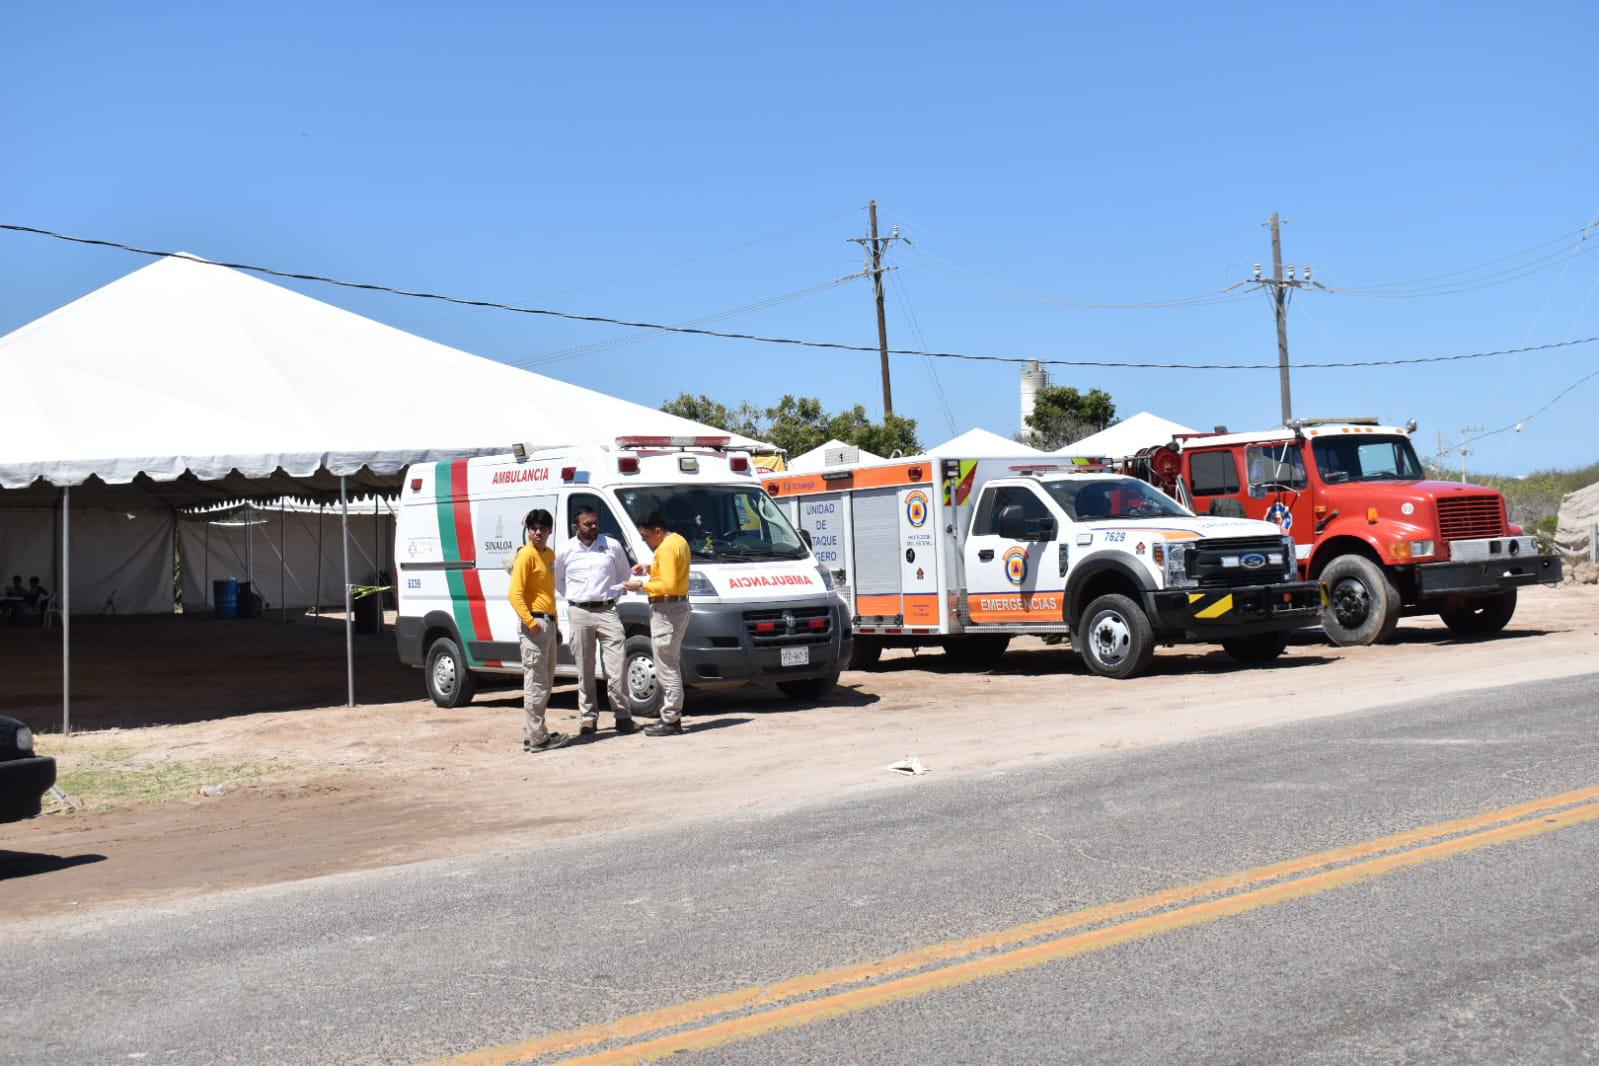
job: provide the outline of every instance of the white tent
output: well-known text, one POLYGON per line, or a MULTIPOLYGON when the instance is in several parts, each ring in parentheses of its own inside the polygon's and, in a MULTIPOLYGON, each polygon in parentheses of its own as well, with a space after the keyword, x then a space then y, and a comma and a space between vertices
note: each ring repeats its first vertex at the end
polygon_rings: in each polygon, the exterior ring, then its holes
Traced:
POLYGON ((1046 454, 1030 446, 981 428, 975 428, 927 450, 925 454, 939 456, 944 455, 968 458, 1000 458, 1018 456, 1025 457, 1046 454))
POLYGON ((795 457, 787 463, 787 470, 795 472, 818 472, 828 467, 880 461, 882 457, 834 438, 821 445, 795 457))
MULTIPOLYGON (((59 593, 63 601, 63 729, 69 724, 70 615, 103 608, 98 595, 111 587, 120 609, 148 609, 170 585, 176 509, 230 500, 296 497, 325 502, 398 490, 400 472, 410 463, 509 451, 514 444, 612 444, 618 436, 721 436, 724 431, 440 345, 231 269, 176 255, 158 260, 0 338, 0 378, 7 390, 5 433, 0 439, 0 553, 39 567, 40 544, 59 544, 59 593), (73 595, 72 576, 91 578, 92 596, 73 595)), ((344 518, 342 586, 350 586, 348 518, 344 518)), ((351 704, 354 698, 352 637, 347 636, 351 704)), ((733 446, 760 448, 760 443, 734 435, 733 446)))
POLYGON ((288 476, 394 474, 411 462, 508 451, 513 444, 611 443, 619 435, 689 435, 722 432, 646 407, 447 347, 230 269, 176 257, 159 260, 0 338, 0 379, 7 387, 6 433, 0 448, 0 486, 16 489, 42 478, 57 486, 81 485, 92 475, 109 484, 126 484, 142 474, 159 483, 189 475, 201 480, 268 477, 280 469, 288 476))
POLYGON ((1104 430, 1057 450, 1054 454, 1066 456, 1124 458, 1135 454, 1145 448, 1165 443, 1175 435, 1193 433, 1197 431, 1146 411, 1134 415, 1104 430))

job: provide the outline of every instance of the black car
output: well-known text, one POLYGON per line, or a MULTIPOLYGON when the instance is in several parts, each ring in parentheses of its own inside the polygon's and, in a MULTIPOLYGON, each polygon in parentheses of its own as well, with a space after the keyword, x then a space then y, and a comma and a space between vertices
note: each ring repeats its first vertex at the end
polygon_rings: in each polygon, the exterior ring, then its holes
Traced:
POLYGON ((0 716, 0 823, 33 817, 40 813, 42 797, 56 782, 56 767, 54 758, 35 756, 32 731, 21 722, 8 717, 0 716))

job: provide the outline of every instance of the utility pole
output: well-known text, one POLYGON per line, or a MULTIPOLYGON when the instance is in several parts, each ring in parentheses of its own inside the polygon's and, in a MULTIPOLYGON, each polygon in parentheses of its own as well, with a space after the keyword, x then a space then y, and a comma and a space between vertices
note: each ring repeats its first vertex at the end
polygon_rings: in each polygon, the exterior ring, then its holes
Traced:
POLYGON ((1282 259, 1280 230, 1281 218, 1275 211, 1267 224, 1271 232, 1272 276, 1263 278, 1259 262, 1254 267, 1254 283, 1268 292, 1273 305, 1277 335, 1280 400, 1282 424, 1287 426, 1292 418, 1289 355, 1287 333, 1287 306, 1293 289, 1314 288, 1331 291, 1319 283, 1312 281, 1312 267, 1306 266, 1300 279, 1295 264, 1289 264, 1285 277, 1282 259))
POLYGON ((1461 459, 1461 484, 1467 483, 1467 467, 1468 457, 1472 450, 1468 446, 1471 441, 1470 434, 1480 432, 1484 429, 1480 424, 1461 427, 1462 441, 1459 447, 1461 459))
POLYGON ((873 280, 880 355, 880 364, 884 414, 885 418, 893 413, 884 294, 883 276, 885 269, 882 264, 883 252, 886 246, 896 240, 908 240, 900 235, 897 225, 888 237, 879 237, 876 200, 872 199, 868 203, 869 223, 869 237, 851 238, 854 243, 860 244, 867 250, 867 260, 864 273, 873 280))

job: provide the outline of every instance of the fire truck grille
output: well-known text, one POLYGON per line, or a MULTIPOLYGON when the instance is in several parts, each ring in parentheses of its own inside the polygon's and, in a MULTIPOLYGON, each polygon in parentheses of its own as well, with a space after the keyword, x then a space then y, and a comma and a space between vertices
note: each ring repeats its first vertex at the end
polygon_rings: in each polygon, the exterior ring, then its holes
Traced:
POLYGON ((1485 495, 1481 496, 1451 496, 1437 500, 1440 538, 1445 541, 1502 536, 1507 533, 1501 497, 1485 495))
POLYGON ((1283 541, 1278 537, 1257 537, 1201 540, 1197 543, 1189 561, 1189 574, 1198 580, 1200 587, 1232 587, 1268 583, 1280 580, 1286 566, 1282 563, 1254 568, 1244 568, 1239 561, 1243 555, 1254 553, 1283 555, 1283 541))
POLYGON ((828 643, 832 634, 832 613, 826 605, 779 610, 752 610, 743 612, 744 624, 753 644, 757 646, 771 646, 828 643))

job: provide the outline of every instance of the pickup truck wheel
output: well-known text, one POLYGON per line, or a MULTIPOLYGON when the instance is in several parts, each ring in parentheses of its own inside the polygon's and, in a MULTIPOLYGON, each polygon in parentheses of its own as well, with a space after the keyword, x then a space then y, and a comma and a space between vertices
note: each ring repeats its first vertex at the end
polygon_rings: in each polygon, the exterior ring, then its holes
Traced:
POLYGON ((1512 589, 1499 595, 1470 600, 1464 607, 1441 612, 1442 619, 1451 632, 1461 637, 1477 637, 1490 635, 1501 631, 1511 620, 1517 606, 1517 591, 1512 589))
POLYGON ((1097 598, 1089 605, 1073 638, 1088 668, 1094 673, 1117 679, 1131 678, 1146 671, 1154 655, 1154 640, 1151 626, 1142 608, 1130 598, 1119 594, 1108 594, 1097 598))
POLYGON ((1400 593, 1388 576, 1377 564, 1361 555, 1343 555, 1336 558, 1322 571, 1321 578, 1327 585, 1329 601, 1322 614, 1323 628, 1333 643, 1342 646, 1360 646, 1383 642, 1390 638, 1398 624, 1402 603, 1400 593))
POLYGON ((969 668, 990 668, 998 664, 1008 648, 1011 638, 1007 635, 991 635, 972 635, 948 638, 942 644, 945 655, 958 665, 969 668))
POLYGON ((853 639, 851 655, 846 668, 852 670, 871 670, 879 664, 883 649, 881 641, 874 637, 857 634, 853 639))
POLYGON ((786 696, 793 699, 814 700, 826 694, 836 686, 840 675, 835 673, 826 676, 777 682, 777 688, 786 696))
POLYGON ((469 669, 461 648, 452 637, 439 637, 430 645, 425 662, 425 675, 428 695, 439 708, 453 708, 470 702, 476 690, 476 679, 469 669))
POLYGON ((1288 644, 1288 633, 1267 633, 1229 639, 1222 641, 1223 648, 1232 658, 1242 663, 1261 663, 1275 660, 1283 654, 1288 644))
POLYGON ((623 678, 631 713, 636 717, 658 718, 664 699, 664 692, 657 677, 651 639, 648 635, 636 634, 627 638, 624 644, 623 678))

